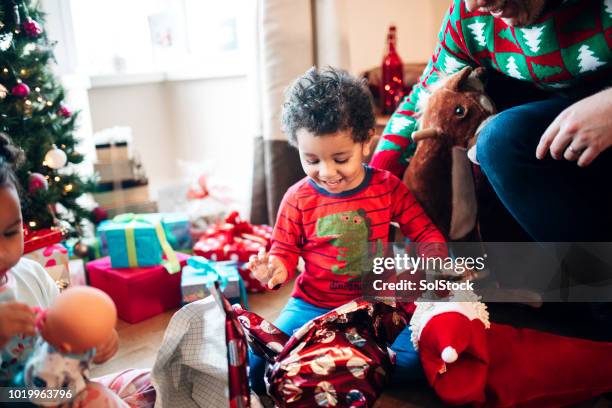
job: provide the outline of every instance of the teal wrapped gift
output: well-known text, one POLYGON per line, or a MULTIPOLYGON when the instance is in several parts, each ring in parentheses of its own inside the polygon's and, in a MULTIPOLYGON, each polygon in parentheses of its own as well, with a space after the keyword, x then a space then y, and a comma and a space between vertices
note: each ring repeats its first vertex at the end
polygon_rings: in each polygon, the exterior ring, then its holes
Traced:
POLYGON ((238 266, 237 262, 230 261, 220 262, 214 262, 202 257, 190 257, 182 271, 181 282, 181 288, 183 303, 188 303, 205 298, 206 296, 210 295, 209 287, 213 285, 215 281, 219 281, 221 289, 226 298, 232 303, 241 303, 244 308, 248 308, 247 298, 244 283, 238 271, 238 266))
POLYGON ((193 246, 191 236, 189 219, 187 215, 183 213, 165 213, 161 215, 162 223, 167 236, 168 241, 175 250, 180 251, 191 250, 193 246))
POLYGON ((171 273, 179 272, 180 268, 176 254, 168 242, 159 214, 146 214, 142 215, 128 214, 123 214, 115 217, 112 221, 101 224, 97 233, 105 239, 113 268, 142 267, 159 265, 161 264, 171 273))

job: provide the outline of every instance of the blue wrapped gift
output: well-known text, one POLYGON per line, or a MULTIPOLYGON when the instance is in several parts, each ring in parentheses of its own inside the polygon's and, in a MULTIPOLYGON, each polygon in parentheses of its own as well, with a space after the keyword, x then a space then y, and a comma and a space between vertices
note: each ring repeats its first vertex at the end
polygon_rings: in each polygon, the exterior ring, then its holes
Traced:
POLYGON ((230 303, 241 303, 244 308, 248 308, 247 298, 244 283, 238 271, 238 263, 233 261, 218 262, 212 261, 202 257, 190 257, 182 271, 181 282, 181 290, 183 303, 188 303, 205 298, 206 296, 210 295, 209 287, 213 285, 215 281, 219 280, 221 290, 230 303))
POLYGON ((187 250, 191 250, 193 246, 191 236, 189 219, 187 215, 183 213, 165 213, 160 215, 162 222, 169 244, 176 250, 182 251, 187 250))
POLYGON ((177 273, 180 269, 176 254, 167 241, 165 230, 161 222, 161 216, 157 214, 145 214, 141 215, 127 214, 122 214, 109 221, 102 224, 98 227, 98 233, 106 243, 111 260, 112 268, 143 267, 163 264, 170 273, 177 273))

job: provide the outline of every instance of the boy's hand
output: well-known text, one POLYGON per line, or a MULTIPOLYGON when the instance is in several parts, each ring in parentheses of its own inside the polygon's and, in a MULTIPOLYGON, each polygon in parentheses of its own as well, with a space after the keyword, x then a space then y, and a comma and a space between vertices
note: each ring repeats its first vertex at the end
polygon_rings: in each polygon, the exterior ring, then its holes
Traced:
POLYGON ((274 256, 270 256, 263 250, 261 250, 258 255, 252 255, 246 267, 251 270, 255 278, 270 289, 274 289, 286 281, 288 277, 288 273, 282 261, 278 258, 274 256))
POLYGON ((110 338, 107 342, 96 349, 96 353, 92 361, 97 364, 101 364, 107 361, 115 355, 118 349, 118 335, 115 329, 113 329, 112 334, 110 338))
POLYGON ((32 336, 36 335, 35 326, 35 313, 29 306, 21 303, 13 302, 0 304, 0 347, 4 347, 12 337, 21 334, 32 336))

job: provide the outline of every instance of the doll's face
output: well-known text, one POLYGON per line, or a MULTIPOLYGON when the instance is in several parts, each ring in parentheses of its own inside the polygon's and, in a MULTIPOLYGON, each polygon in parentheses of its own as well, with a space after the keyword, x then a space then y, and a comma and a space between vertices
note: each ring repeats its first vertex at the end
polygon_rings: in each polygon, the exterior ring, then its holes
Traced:
POLYGON ((46 341, 57 349, 65 353, 73 353, 78 354, 86 352, 92 348, 101 346, 106 343, 112 334, 116 321, 116 309, 111 299, 105 294, 97 289, 86 287, 75 287, 62 292, 51 307, 47 310, 44 324, 42 328, 41 335, 46 341))
POLYGON ((7 271, 17 264, 23 253, 23 237, 22 218, 19 199, 15 188, 11 186, 0 187, 0 223, 0 283, 3 281, 7 271))

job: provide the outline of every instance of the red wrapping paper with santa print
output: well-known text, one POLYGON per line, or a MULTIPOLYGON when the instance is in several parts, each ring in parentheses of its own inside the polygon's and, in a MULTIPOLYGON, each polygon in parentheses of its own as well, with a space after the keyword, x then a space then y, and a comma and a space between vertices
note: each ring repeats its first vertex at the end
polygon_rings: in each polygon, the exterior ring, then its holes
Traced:
POLYGON ((409 317, 403 310, 380 302, 370 302, 359 298, 307 323, 290 337, 253 313, 236 308, 239 320, 248 333, 249 344, 255 352, 264 356, 269 364, 266 374, 268 393, 279 407, 311 407, 315 406, 358 407, 372 406, 390 377, 395 361, 395 355, 388 347, 406 326, 409 317), (288 338, 278 353, 279 345, 288 338))
POLYGON ((244 266, 251 256, 257 254, 262 248, 269 251, 272 228, 266 225, 253 225, 241 219, 237 212, 233 212, 226 218, 224 223, 209 228, 194 246, 193 250, 195 254, 214 261, 221 261, 230 260, 239 262, 239 272, 245 284, 246 290, 251 293, 261 292, 266 290, 262 284, 252 276, 251 272, 244 266))

